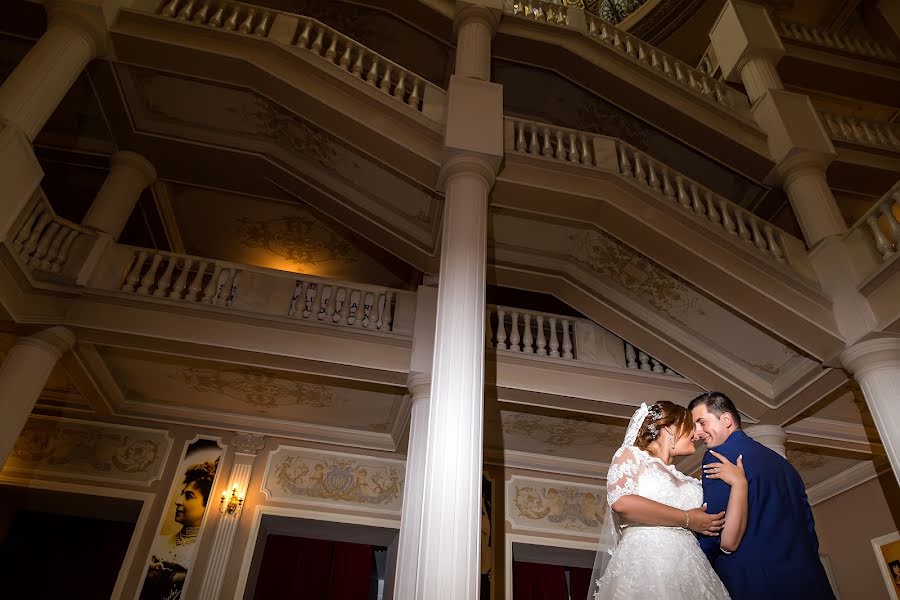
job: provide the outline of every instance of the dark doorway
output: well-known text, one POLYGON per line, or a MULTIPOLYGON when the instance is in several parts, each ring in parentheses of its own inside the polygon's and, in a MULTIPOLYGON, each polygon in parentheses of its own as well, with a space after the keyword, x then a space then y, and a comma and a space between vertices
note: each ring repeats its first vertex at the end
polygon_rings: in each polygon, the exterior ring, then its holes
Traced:
POLYGON ((16 589, 25 597, 37 599, 66 598, 91 600, 110 597, 131 539, 141 506, 140 501, 6 486, 0 486, 0 589, 9 592, 16 589))
POLYGON ((588 597, 594 554, 588 551, 515 543, 513 547, 513 600, 584 600, 588 597))

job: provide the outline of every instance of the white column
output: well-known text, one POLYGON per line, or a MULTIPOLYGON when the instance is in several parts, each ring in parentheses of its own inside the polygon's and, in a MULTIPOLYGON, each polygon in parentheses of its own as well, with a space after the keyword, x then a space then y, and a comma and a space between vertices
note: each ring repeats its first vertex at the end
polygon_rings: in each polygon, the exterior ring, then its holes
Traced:
POLYGON ((900 337, 885 337, 866 340, 855 344, 845 350, 841 355, 841 361, 845 369, 852 373, 862 390, 882 442, 885 448, 896 478, 900 483, 900 337))
POLYGON ((152 164, 141 155, 128 151, 118 151, 110 157, 110 171, 81 224, 106 233, 114 240, 119 237, 144 189, 156 179, 156 172, 152 164))
POLYGON ((457 45, 455 75, 459 77, 466 77, 490 81, 491 41, 499 20, 499 12, 479 6, 459 3, 460 9, 456 15, 454 25, 457 35, 457 45))
POLYGON ((829 160, 823 156, 811 155, 805 159, 792 158, 779 165, 783 188, 790 201, 808 246, 811 248, 827 237, 841 235, 847 231, 846 223, 827 181, 826 171, 829 160))
POLYGON ((75 337, 71 331, 63 327, 55 326, 28 337, 17 340, 0 367, 0 466, 4 463, 22 430, 49 376, 60 357, 74 345, 75 337))
POLYGON ((477 600, 479 592, 480 517, 480 493, 482 465, 486 240, 488 194, 494 182, 494 168, 484 159, 472 154, 458 154, 445 163, 442 172, 445 194, 431 399, 428 425, 423 510, 416 598, 420 600, 477 600))
MULTIPOLYGON (((235 514, 220 514, 212 547, 203 577, 203 581, 198 596, 199 600, 214 600, 218 598, 225 578, 225 573, 238 524, 243 512, 235 514)), ((226 494, 226 500, 231 497, 232 490, 236 487, 240 496, 246 498, 252 471, 257 454, 264 448, 266 440, 264 436, 245 434, 235 434, 230 444, 235 450, 232 466, 228 478, 222 478, 224 484, 218 496, 211 494, 208 506, 218 508, 222 494, 226 494)))
POLYGON ((744 427, 743 431, 751 438, 786 458, 786 450, 785 445, 787 436, 785 431, 781 427, 776 425, 757 424, 744 427))
POLYGON ((422 519, 429 411, 429 399, 431 391, 431 376, 423 373, 410 373, 407 383, 412 400, 406 470, 397 557, 397 567, 394 586, 394 599, 399 600, 414 598, 416 590, 416 576, 418 568, 422 519))
POLYGON ((50 11, 48 29, 26 55, 0 88, 0 120, 5 120, 23 132, 32 142, 90 60, 96 56, 103 43, 103 33, 88 19, 77 13, 68 11, 64 6, 55 5, 50 11))

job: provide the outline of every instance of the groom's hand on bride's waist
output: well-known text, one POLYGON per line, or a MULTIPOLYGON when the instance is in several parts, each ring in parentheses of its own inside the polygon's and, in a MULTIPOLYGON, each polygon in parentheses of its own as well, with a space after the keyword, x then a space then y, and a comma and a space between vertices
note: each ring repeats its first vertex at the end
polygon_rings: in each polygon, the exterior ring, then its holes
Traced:
POLYGON ((706 503, 701 507, 687 511, 688 515, 688 529, 695 532, 708 536, 718 536, 724 526, 725 520, 725 511, 712 514, 706 512, 706 503))

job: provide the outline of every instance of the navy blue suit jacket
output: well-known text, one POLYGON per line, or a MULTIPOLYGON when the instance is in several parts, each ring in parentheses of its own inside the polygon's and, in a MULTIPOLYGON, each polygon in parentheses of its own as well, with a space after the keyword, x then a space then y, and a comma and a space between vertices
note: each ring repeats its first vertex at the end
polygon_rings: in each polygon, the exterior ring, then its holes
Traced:
MULTIPOLYGON (((729 555, 719 549, 719 537, 700 536, 700 545, 734 600, 797 600, 835 600, 818 554, 818 543, 812 514, 801 477, 790 463, 778 454, 738 430, 732 433, 724 443, 713 449, 733 462, 741 454, 748 483, 748 519, 746 531, 737 550, 729 555)), ((731 487, 720 480, 704 478, 702 483, 709 514, 726 510, 731 487)), ((707 451, 702 464, 719 461, 707 451)))

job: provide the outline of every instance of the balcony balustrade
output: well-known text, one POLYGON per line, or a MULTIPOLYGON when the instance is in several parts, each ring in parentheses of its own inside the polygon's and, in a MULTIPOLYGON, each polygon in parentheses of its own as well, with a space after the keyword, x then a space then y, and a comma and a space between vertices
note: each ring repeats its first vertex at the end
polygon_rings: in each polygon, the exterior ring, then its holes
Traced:
POLYGON ((829 30, 811 26, 783 21, 776 21, 775 26, 781 37, 787 39, 847 53, 886 61, 897 62, 897 57, 889 47, 867 37, 829 30))
POLYGON ((882 148, 896 152, 900 152, 900 127, 892 123, 869 121, 847 116, 822 112, 821 116, 824 124, 833 140, 847 142, 860 145, 878 148, 882 148))
POLYGON ((508 118, 506 122, 507 130, 507 151, 614 172, 647 188, 663 201, 677 207, 694 218, 739 240, 767 259, 789 267, 799 274, 807 276, 810 270, 803 242, 712 191, 626 143, 616 139, 525 120, 508 118))

